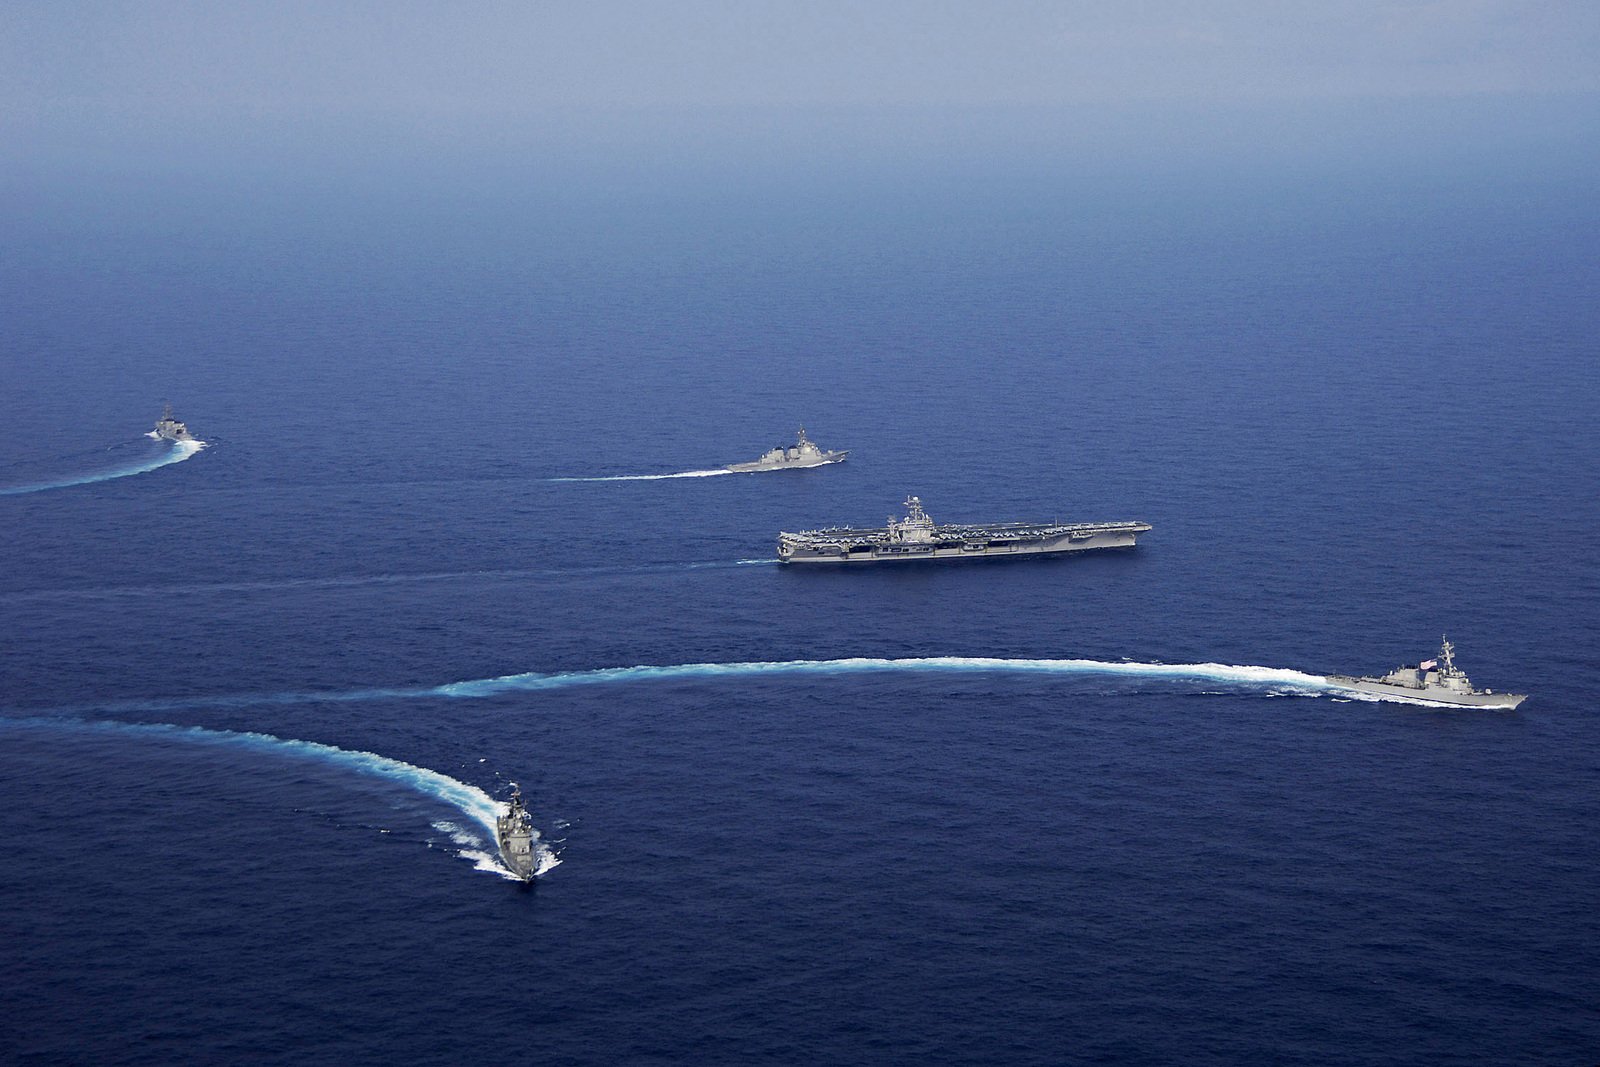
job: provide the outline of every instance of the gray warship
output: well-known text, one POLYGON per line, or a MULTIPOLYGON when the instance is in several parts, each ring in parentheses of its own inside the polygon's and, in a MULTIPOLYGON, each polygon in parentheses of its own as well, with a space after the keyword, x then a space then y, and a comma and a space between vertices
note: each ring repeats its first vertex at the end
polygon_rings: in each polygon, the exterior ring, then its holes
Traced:
POLYGON ((1490 689, 1474 689, 1465 673, 1455 666, 1453 656, 1454 646, 1444 637, 1439 660, 1427 660, 1414 667, 1400 667, 1381 677, 1326 676, 1326 681, 1338 687, 1381 697, 1396 697, 1469 707, 1514 709, 1526 699, 1526 694, 1498 693, 1490 689))
POLYGON ((497 817, 497 841, 502 862, 513 875, 525 882, 531 882, 537 872, 537 857, 533 847, 535 834, 531 817, 524 807, 520 790, 516 783, 511 783, 512 793, 507 813, 497 817))
POLYGON ((779 534, 778 553, 781 563, 868 563, 919 560, 955 560, 1052 554, 1135 546, 1137 537, 1153 528, 1143 522, 1059 523, 937 524, 926 514, 918 497, 912 495, 904 502, 909 514, 897 521, 891 516, 885 529, 832 528, 779 534))
POLYGON ((173 417, 171 404, 166 404, 163 413, 156 423, 151 435, 159 439, 177 442, 183 442, 196 440, 190 434, 185 424, 173 417))
POLYGON ((848 456, 850 450, 834 451, 824 451, 807 438, 805 429, 801 426, 795 446, 777 446, 765 453, 755 461, 728 465, 725 469, 734 472, 753 472, 797 468, 809 468, 841 462, 848 456))

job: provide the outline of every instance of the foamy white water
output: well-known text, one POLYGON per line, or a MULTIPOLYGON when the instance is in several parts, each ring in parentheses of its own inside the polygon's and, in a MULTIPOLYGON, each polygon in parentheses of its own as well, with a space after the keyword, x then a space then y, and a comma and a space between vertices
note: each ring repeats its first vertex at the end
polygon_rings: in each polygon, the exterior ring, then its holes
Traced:
MULTIPOLYGON (((367 751, 343 749, 323 743, 281 738, 266 733, 223 731, 190 726, 42 718, 14 719, 0 717, 0 729, 6 726, 135 734, 204 744, 242 748, 273 754, 315 760, 359 773, 383 779, 456 809, 471 824, 465 827, 449 821, 434 824, 460 847, 459 855, 479 868, 513 877, 497 860, 496 819, 508 809, 480 788, 444 774, 367 751)), ((539 874, 561 862, 536 833, 534 844, 540 859, 539 874)))
POLYGON ((664 474, 579 477, 559 477, 548 479, 553 482, 602 482, 625 481, 644 481, 711 477, 735 473, 724 468, 704 470, 696 470, 664 474))
POLYGON ((18 495, 100 482, 145 473, 189 459, 207 446, 205 441, 189 441, 171 442, 171 447, 158 456, 131 464, 107 470, 68 476, 52 481, 12 487, 0 487, 0 495, 18 495))
POLYGON ((1265 691, 1276 695, 1316 697, 1336 694, 1338 698, 1444 708, 1457 706, 1398 696, 1380 696, 1347 689, 1322 676, 1285 668, 1215 663, 1114 662, 1085 659, 1038 659, 941 656, 893 658, 858 657, 838 659, 642 665, 559 672, 528 672, 428 686, 325 691, 285 691, 273 693, 223 694, 196 698, 112 701, 92 706, 64 707, 58 711, 76 713, 160 714, 204 708, 339 703, 445 697, 471 699, 522 691, 543 691, 590 685, 631 684, 668 680, 714 680, 809 674, 822 675, 904 672, 1027 673, 1066 676, 1099 676, 1195 683, 1196 694, 1212 693, 1219 684, 1231 691, 1265 691))
POLYGON ((946 656, 942 657, 874 658, 648 665, 550 673, 531 672, 445 684, 431 692, 451 697, 484 697, 512 691, 544 690, 584 685, 642 682, 654 680, 797 674, 834 674, 880 672, 987 672, 1098 675, 1229 683, 1249 688, 1270 687, 1313 695, 1334 688, 1324 677, 1282 668, 1214 663, 1174 664, 1100 661, 1084 659, 1026 659, 946 656))

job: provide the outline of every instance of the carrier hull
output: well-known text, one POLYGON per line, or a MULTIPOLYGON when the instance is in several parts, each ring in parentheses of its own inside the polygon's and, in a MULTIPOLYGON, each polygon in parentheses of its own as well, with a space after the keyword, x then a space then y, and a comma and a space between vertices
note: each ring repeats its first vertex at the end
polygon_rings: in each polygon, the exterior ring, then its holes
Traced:
POLYGON ((1068 523, 935 524, 922 509, 920 499, 911 496, 906 503, 910 511, 906 518, 876 529, 833 528, 778 535, 778 558, 784 564, 847 564, 1013 558, 1135 547, 1138 537, 1152 528, 1143 522, 1068 523))
POLYGON ((1106 549, 1135 548, 1138 534, 1151 528, 1145 525, 1141 530, 1098 531, 1082 538, 1066 534, 1031 541, 1016 541, 999 545, 986 544, 974 545, 963 539, 940 543, 889 545, 868 544, 845 547, 812 547, 780 545, 779 558, 784 563, 848 564, 939 560, 945 561, 1051 555, 1106 549))

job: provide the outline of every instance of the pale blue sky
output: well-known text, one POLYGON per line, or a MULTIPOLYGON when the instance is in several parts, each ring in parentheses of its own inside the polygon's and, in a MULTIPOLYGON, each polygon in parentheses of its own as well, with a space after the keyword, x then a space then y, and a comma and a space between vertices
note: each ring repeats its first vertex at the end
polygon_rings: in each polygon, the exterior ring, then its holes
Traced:
POLYGON ((1235 102, 1600 91, 1600 4, 1593 0, 1279 0, 1056 2, 909 0, 774 2, 763 0, 584 0, 466 3, 314 0, 86 3, 72 0, 11 0, 0 7, 0 100, 13 123, 104 111, 153 120, 215 117, 537 115, 574 107, 778 105, 871 106, 1059 105, 1125 101, 1235 102))

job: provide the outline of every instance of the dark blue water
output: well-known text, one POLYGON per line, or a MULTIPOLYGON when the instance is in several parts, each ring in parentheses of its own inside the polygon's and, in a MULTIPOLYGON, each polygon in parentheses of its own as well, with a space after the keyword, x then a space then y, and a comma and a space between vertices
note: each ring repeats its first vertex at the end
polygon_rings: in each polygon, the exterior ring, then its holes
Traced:
POLYGON ((1600 796, 1600 558, 1597 211, 1581 172, 1362 171, 1084 176, 1069 166, 951 169, 622 179, 588 188, 508 167, 458 189, 405 173, 374 179, 43 183, 9 208, 0 271, 3 412, 0 518, 0 743, 7 860, 0 867, 0 1052, 8 1062, 446 1062, 505 1054, 554 1063, 1576 1063, 1600 1052, 1600 796), (777 530, 882 520, 910 492, 939 520, 1141 519, 1155 527, 1137 551, 1066 560, 837 572, 772 564, 777 530), (1533 693, 1519 712, 1458 712, 1351 701, 1273 676, 1195 668, 1165 678, 1115 666, 1126 661, 1368 672, 1429 656, 1446 630, 1477 684, 1533 693), (530 892, 483 868, 482 795, 521 781, 554 865, 530 892), (801 424, 852 460, 824 471, 643 481, 554 481, 701 470, 756 455, 801 424), (643 666, 851 659, 1101 660, 1093 669, 959 662, 588 674, 556 683, 452 684, 643 666), (209 446, 190 458, 134 473, 167 446, 139 441, 166 398, 209 446))

